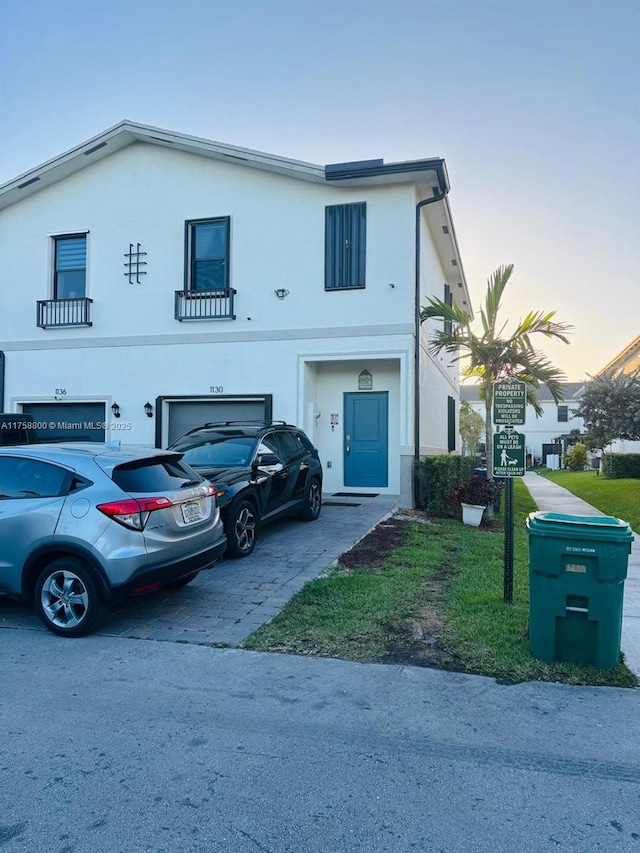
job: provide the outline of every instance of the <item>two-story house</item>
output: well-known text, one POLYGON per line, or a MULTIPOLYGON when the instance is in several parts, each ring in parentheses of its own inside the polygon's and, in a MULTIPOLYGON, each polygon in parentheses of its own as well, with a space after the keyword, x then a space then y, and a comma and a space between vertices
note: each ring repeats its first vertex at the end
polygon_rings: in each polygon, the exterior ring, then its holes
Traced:
POLYGON ((419 307, 432 295, 471 308, 448 200, 449 182, 444 160, 436 158, 389 164, 375 160, 319 166, 125 121, 0 187, 0 410, 33 414, 46 437, 164 446, 190 428, 208 421, 263 418, 284 420, 302 425, 321 452, 327 491, 399 494, 404 505, 411 505, 415 457, 456 450, 458 367, 427 352, 428 325, 419 326, 419 307))

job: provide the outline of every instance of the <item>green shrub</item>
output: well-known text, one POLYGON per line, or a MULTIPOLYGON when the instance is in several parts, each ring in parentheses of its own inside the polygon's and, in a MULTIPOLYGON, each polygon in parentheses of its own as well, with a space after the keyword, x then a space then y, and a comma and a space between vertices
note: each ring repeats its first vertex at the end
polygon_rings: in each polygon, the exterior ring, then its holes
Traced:
POLYGON ((572 471, 582 471, 585 469, 587 460, 587 448, 583 443, 579 442, 569 448, 565 454, 565 463, 567 468, 572 471))
POLYGON ((602 472, 605 478, 610 479, 640 479, 640 454, 604 453, 602 459, 602 472))
POLYGON ((440 517, 457 517, 459 513, 459 507, 452 497, 453 491, 472 476, 476 463, 475 458, 452 455, 436 455, 422 458, 417 462, 418 484, 417 505, 431 516, 440 517))

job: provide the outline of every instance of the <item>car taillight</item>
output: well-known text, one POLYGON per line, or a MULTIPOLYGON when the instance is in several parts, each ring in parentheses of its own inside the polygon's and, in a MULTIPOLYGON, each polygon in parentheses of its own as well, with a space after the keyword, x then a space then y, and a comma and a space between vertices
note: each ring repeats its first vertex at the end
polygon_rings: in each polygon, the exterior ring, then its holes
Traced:
POLYGON ((143 531, 151 512, 171 506, 171 501, 165 497, 150 497, 142 499, 130 499, 97 505, 97 509, 110 518, 128 528, 143 531))
POLYGON ((215 498, 219 497, 225 493, 226 489, 222 487, 218 487, 216 484, 209 481, 208 490, 208 495, 215 498))

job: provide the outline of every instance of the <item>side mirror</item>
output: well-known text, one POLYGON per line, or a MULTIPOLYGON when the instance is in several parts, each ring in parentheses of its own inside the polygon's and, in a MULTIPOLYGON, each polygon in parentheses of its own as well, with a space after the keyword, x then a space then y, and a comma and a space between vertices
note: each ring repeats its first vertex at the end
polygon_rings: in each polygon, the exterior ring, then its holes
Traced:
POLYGON ((258 467, 267 466, 272 466, 277 465, 280 461, 279 457, 274 453, 262 453, 264 454, 259 454, 254 464, 258 467))

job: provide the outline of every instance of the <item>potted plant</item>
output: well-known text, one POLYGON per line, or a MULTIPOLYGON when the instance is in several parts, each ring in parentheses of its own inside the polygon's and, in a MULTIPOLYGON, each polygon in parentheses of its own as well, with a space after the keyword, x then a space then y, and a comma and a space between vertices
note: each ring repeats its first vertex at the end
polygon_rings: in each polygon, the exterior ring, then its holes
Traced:
POLYGON ((465 524, 476 527, 480 525, 485 508, 490 504, 494 503, 500 491, 501 485, 492 480, 488 480, 477 474, 476 473, 452 492, 452 498, 462 505, 462 519, 465 524))

